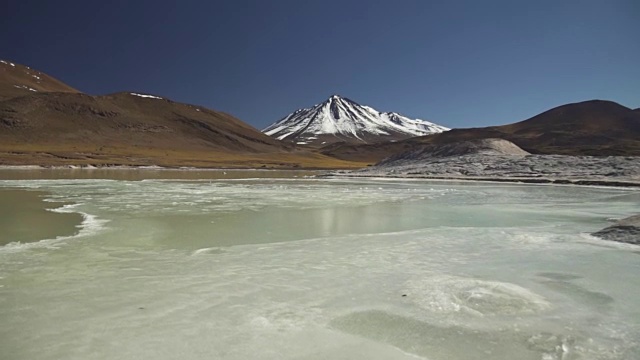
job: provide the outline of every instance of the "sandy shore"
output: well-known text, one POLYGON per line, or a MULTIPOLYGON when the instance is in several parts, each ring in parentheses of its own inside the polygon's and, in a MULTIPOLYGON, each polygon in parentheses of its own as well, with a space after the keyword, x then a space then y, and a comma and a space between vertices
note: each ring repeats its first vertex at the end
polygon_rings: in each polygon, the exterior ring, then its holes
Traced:
POLYGON ((13 242, 32 242, 64 236, 71 236, 77 233, 83 220, 82 215, 77 213, 59 213, 46 210, 60 208, 63 204, 42 201, 48 195, 44 192, 15 189, 0 189, 0 233, 0 246, 13 242))

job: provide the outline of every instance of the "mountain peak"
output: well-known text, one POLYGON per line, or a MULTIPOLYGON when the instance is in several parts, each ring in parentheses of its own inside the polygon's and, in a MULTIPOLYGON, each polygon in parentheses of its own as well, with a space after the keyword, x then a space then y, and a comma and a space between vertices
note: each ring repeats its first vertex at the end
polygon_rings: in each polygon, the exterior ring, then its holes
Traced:
POLYGON ((310 108, 299 109, 273 124, 263 130, 264 133, 280 140, 292 140, 300 144, 322 145, 340 141, 364 143, 398 140, 410 137, 419 136, 442 132, 450 129, 419 119, 411 119, 396 113, 390 113, 380 112, 370 107, 361 105, 349 99, 333 94, 325 101, 310 108))

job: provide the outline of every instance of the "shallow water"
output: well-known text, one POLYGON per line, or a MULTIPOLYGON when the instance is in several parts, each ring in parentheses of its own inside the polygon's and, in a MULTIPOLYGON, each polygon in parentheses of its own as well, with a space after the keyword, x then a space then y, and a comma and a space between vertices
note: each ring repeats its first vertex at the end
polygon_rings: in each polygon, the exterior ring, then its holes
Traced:
POLYGON ((638 191, 619 189, 373 180, 255 179, 40 180, 3 180, 0 186, 49 192, 49 201, 66 203, 64 210, 84 214, 84 227, 78 235, 27 244, 12 243, 0 248, 0 359, 112 359, 117 358, 204 359, 640 359, 640 288, 638 247, 595 240, 586 234, 608 225, 608 220, 638 212, 638 191))
POLYGON ((0 188, 0 234, 0 246, 13 242, 30 242, 58 236, 70 236, 76 233, 82 222, 82 216, 74 212, 60 212, 60 206, 42 201, 48 196, 44 192, 0 188))

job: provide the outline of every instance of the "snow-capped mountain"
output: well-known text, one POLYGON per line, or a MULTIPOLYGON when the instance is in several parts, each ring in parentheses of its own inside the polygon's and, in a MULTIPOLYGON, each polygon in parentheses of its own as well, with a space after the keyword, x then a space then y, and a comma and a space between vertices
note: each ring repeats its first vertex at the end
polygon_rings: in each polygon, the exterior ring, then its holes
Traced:
POLYGON ((397 140, 447 131, 448 128, 423 120, 409 118, 394 112, 380 112, 370 107, 361 105, 351 100, 337 95, 333 95, 325 101, 310 108, 299 109, 261 131, 266 134, 281 140, 290 140, 302 144, 323 145, 339 141, 371 143, 376 142, 397 140))

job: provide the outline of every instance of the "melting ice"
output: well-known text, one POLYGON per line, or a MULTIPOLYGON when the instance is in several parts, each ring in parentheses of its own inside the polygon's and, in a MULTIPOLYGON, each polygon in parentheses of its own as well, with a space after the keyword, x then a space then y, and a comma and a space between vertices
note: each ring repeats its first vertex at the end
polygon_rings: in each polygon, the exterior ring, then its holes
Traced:
POLYGON ((32 189, 49 192, 48 201, 61 202, 61 210, 84 213, 84 229, 74 237, 0 247, 0 346, 3 358, 12 359, 429 359, 640 359, 640 260, 638 247, 610 244, 585 235, 607 225, 608 220, 637 212, 638 193, 630 190, 567 187, 375 181, 285 180, 250 179, 186 181, 46 180, 0 181, 0 187, 32 189))

